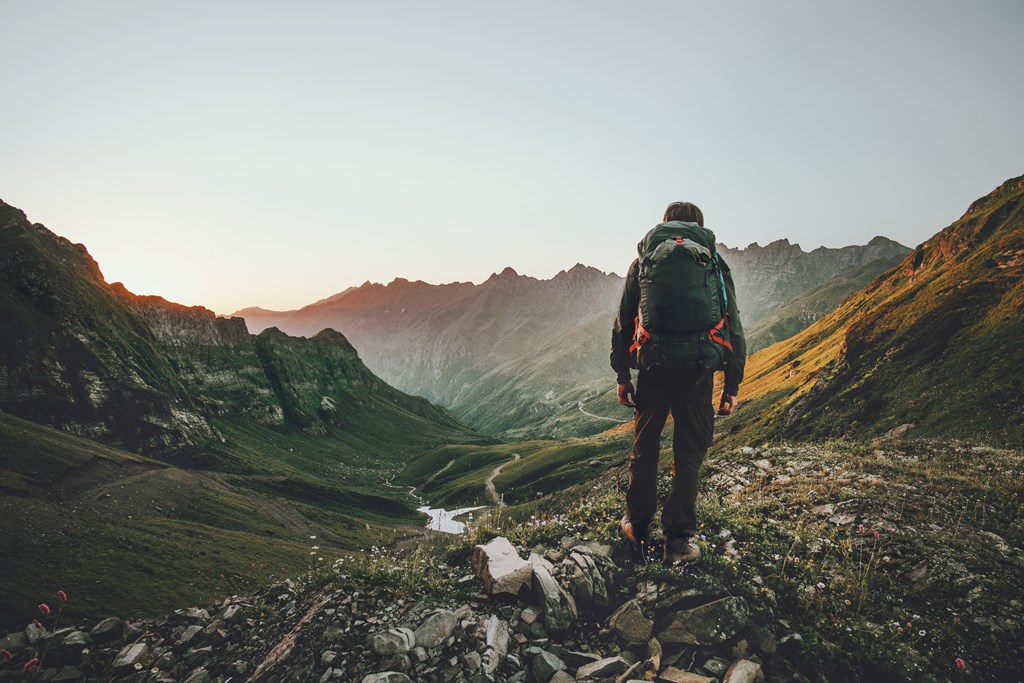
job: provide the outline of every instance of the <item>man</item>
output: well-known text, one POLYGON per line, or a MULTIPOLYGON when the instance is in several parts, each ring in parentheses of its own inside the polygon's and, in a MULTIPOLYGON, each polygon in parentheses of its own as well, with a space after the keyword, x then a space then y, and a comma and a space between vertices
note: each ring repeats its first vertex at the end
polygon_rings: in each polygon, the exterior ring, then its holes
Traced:
POLYGON ((665 534, 664 558, 667 564, 697 560, 701 551, 691 540, 697 530, 695 507, 700 467, 713 438, 714 420, 712 401, 714 371, 725 370, 725 382, 718 409, 720 416, 734 412, 745 363, 745 344, 731 271, 717 254, 714 234, 705 228, 702 212, 692 203, 676 202, 667 207, 662 223, 650 231, 638 247, 639 257, 630 265, 612 334, 611 365, 617 376, 618 402, 635 409, 635 436, 630 463, 625 515, 621 523, 622 533, 635 549, 643 553, 658 500, 656 483, 661 433, 670 412, 674 416, 672 489, 662 511, 662 527, 665 534), (631 382, 630 367, 639 369, 636 390, 631 382))

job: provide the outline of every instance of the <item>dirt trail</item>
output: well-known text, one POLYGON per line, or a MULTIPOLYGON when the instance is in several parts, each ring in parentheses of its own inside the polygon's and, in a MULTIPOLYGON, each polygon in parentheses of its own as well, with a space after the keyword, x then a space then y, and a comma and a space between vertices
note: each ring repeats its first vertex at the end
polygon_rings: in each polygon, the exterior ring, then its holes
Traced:
POLYGON ((494 480, 500 473, 504 466, 520 459, 520 453, 514 453, 511 460, 509 460, 495 468, 488 477, 485 483, 486 492, 495 505, 504 506, 503 500, 498 494, 494 485, 494 480))
POLYGON ((586 416, 593 418, 612 422, 620 424, 631 422, 632 418, 625 420, 601 416, 590 413, 585 410, 583 401, 579 401, 577 406, 579 411, 586 416))
POLYGON ((420 488, 424 488, 431 483, 434 479, 447 470, 455 463, 454 459, 448 462, 444 467, 433 474, 422 484, 420 488))

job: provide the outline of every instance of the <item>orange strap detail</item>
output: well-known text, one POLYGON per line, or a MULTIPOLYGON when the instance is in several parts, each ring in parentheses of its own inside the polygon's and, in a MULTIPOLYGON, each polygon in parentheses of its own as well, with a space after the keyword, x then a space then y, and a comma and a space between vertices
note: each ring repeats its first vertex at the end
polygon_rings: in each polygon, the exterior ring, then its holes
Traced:
POLYGON ((650 339, 650 333, 646 330, 645 330, 637 317, 634 322, 635 326, 635 340, 628 351, 632 353, 644 343, 650 339))
POLYGON ((721 335, 721 331, 726 324, 727 316, 724 316, 719 322, 719 323, 709 330, 708 335, 711 340, 727 348, 731 351, 733 350, 733 345, 721 335))

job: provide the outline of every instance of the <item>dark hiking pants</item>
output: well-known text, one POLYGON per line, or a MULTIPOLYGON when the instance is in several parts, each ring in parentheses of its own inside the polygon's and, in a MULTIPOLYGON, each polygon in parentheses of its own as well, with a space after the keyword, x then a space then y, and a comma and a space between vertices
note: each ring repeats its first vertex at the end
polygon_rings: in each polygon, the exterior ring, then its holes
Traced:
POLYGON ((702 368, 658 368, 639 372, 635 397, 635 437, 629 470, 629 482, 626 500, 629 519, 638 530, 645 531, 655 513, 658 498, 656 485, 660 447, 660 437, 670 411, 674 421, 673 446, 673 475, 670 494, 662 509, 662 527, 667 537, 693 537, 697 530, 695 504, 697 495, 699 470, 713 437, 714 415, 712 404, 713 373, 702 368))

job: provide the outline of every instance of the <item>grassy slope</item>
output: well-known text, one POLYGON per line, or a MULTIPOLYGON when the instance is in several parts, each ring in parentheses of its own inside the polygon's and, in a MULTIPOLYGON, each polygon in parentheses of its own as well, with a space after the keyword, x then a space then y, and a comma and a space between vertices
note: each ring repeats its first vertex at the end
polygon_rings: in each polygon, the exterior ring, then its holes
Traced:
POLYGON ((1020 391, 1020 359, 1024 351, 1024 180, 1014 179, 973 205, 965 216, 927 242, 895 269, 846 301, 841 307, 793 338, 770 347, 750 358, 743 390, 747 405, 731 422, 731 431, 752 442, 775 438, 817 439, 844 436, 877 436, 903 424, 914 424, 918 435, 961 438, 1013 446, 1024 445, 1024 397, 1020 391))
POLYGON ((0 514, 5 532, 0 538, 0 570, 6 589, 0 593, 0 624, 16 626, 31 613, 34 605, 62 589, 75 596, 72 608, 77 616, 152 615, 264 584, 270 576, 294 575, 310 565, 310 544, 322 544, 324 551, 355 550, 388 542, 421 526, 423 519, 404 492, 381 487, 381 471, 359 461, 358 450, 341 441, 277 432, 253 423, 219 423, 227 439, 219 456, 239 463, 234 472, 188 471, 0 413, 0 514))
POLYGON ((836 276, 819 286, 778 307, 765 317, 745 328, 748 353, 752 353, 794 336, 824 315, 838 307, 846 298, 867 286, 877 277, 896 266, 902 259, 879 259, 836 276))

